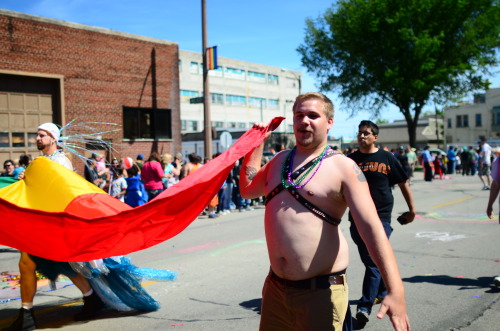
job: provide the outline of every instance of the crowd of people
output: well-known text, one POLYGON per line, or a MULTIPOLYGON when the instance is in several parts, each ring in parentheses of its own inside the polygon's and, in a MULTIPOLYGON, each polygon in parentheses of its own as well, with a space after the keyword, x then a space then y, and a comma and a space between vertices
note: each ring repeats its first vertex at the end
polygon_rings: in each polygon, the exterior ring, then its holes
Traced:
MULTIPOLYGON (((185 161, 181 153, 160 155, 156 152, 152 152, 146 160, 143 154, 138 154, 135 160, 128 158, 121 159, 114 158, 107 164, 103 155, 95 153, 87 160, 84 175, 87 180, 106 191, 112 196, 124 202, 133 207, 140 206, 153 199, 162 192, 175 184, 211 160, 205 160, 195 153, 190 153, 185 161)), ((234 165, 223 185, 202 214, 210 218, 214 218, 234 212, 244 212, 252 210, 255 204, 262 203, 262 199, 243 199, 239 191, 239 174, 241 166, 241 160, 234 165)), ((218 153, 212 157, 218 157, 218 153)))

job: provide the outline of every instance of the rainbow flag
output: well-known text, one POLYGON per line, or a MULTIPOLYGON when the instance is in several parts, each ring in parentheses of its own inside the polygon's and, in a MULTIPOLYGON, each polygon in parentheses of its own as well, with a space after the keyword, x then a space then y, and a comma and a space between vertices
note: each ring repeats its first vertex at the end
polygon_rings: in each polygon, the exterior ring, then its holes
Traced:
MULTIPOLYGON (((225 152, 162 193, 154 199, 144 205, 133 208, 112 197, 77 174, 61 165, 44 157, 36 158, 26 170, 25 179, 0 189, 0 245, 5 245, 40 257, 63 262, 75 262, 124 255, 153 246, 171 238, 184 230, 202 211, 217 193, 237 160, 245 155, 264 141, 267 131, 254 129, 249 130, 225 152)), ((276 116, 267 127, 274 131, 284 118, 276 116)))
POLYGON ((218 69, 217 56, 217 46, 212 46, 214 47, 208 47, 206 50, 206 63, 207 61, 206 69, 209 70, 213 70, 218 69))

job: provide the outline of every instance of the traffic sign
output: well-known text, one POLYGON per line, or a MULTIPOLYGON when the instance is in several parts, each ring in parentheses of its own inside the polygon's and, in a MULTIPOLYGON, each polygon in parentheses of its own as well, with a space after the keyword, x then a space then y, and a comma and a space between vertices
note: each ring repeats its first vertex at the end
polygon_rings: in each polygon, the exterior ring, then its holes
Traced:
POLYGON ((194 98, 190 98, 190 104, 196 104, 203 103, 204 101, 204 97, 196 97, 194 98))
POLYGON ((223 150, 224 151, 228 149, 232 144, 232 136, 229 132, 225 131, 220 135, 220 143, 223 150))

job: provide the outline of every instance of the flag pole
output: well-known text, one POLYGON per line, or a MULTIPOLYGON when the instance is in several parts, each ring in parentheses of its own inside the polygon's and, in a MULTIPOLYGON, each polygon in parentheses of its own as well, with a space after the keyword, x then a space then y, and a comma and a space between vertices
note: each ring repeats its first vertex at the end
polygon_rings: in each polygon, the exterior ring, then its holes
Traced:
POLYGON ((207 63, 207 30, 206 7, 206 0, 202 0, 202 51, 203 73, 203 95, 204 99, 203 103, 204 107, 204 149, 205 159, 208 159, 212 157, 212 133, 211 124, 210 101, 209 78, 208 74, 207 63))

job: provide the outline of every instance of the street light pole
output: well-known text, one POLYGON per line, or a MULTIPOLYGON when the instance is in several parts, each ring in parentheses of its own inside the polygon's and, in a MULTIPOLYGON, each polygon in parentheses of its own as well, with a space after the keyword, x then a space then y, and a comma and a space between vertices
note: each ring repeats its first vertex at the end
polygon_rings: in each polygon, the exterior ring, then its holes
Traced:
POLYGON ((208 41, 207 34, 206 5, 206 0, 201 0, 202 8, 202 51, 203 73, 203 95, 204 99, 203 103, 204 107, 204 148, 205 158, 212 158, 212 134, 211 123, 210 104, 210 100, 209 79, 207 65, 207 45, 208 41))

